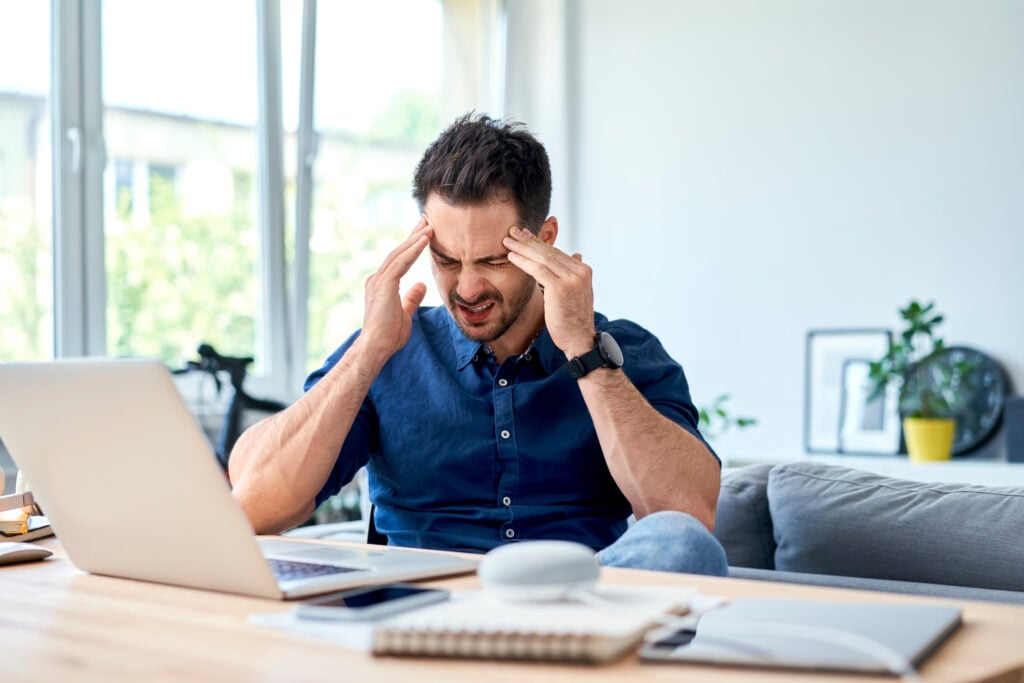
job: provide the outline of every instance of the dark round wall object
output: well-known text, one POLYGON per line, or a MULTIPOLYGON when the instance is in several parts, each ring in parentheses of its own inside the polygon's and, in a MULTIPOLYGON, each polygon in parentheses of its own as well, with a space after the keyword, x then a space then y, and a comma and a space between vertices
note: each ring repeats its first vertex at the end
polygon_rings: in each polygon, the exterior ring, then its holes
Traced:
POLYGON ((954 456, 967 454, 985 445, 997 432, 1002 420, 1005 401, 1009 391, 1009 384, 1005 370, 998 361, 982 352, 968 347, 956 346, 942 349, 928 356, 912 366, 902 387, 900 405, 910 404, 922 389, 940 392, 946 383, 944 379, 965 368, 960 381, 960 400, 951 401, 951 416, 955 418, 957 423, 952 452, 954 456))

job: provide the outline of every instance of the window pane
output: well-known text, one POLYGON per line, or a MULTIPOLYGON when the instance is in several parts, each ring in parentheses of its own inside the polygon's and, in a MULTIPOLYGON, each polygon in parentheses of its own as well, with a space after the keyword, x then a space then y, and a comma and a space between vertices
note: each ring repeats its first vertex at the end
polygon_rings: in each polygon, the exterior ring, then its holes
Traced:
POLYGON ((51 126, 49 113, 50 77, 50 3, 0 0, 0 318, 3 322, 3 338, 0 344, 0 361, 45 359, 53 356, 52 286, 51 155, 51 126))
MULTIPOLYGON (((437 0, 380 0, 370 3, 353 0, 318 3, 315 126, 320 136, 318 161, 315 169, 310 249, 309 325, 307 367, 314 368, 362 323, 364 280, 417 223, 418 211, 410 195, 412 173, 424 149, 442 126, 442 4, 437 0)), ((421 259, 411 276, 430 284, 429 266, 421 259)), ((427 304, 438 302, 431 291, 427 304)))
POLYGON ((192 357, 199 341, 207 341, 228 355, 254 355, 258 298, 256 274, 258 239, 255 196, 257 155, 255 124, 257 117, 256 7, 251 0, 179 1, 172 3, 140 3, 129 0, 105 0, 103 7, 103 66, 104 126, 108 159, 105 177, 105 212, 107 315, 107 344, 110 354, 155 356, 173 365, 192 357))

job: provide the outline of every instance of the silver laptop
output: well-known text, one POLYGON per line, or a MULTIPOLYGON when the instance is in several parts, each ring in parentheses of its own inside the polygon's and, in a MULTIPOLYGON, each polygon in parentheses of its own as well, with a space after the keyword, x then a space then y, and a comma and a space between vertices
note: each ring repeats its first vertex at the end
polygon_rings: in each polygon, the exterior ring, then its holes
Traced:
POLYGON ((906 674, 919 664, 951 635, 961 623, 961 608, 952 605, 881 602, 855 602, 762 598, 742 598, 699 616, 696 624, 649 635, 647 644, 641 649, 640 656, 645 661, 705 663, 746 666, 879 673, 906 674))
POLYGON ((25 478, 72 562, 80 569, 99 574, 277 599, 301 597, 345 588, 471 572, 477 561, 441 553, 384 547, 348 548, 277 538, 256 538, 203 434, 178 393, 168 369, 157 361, 142 359, 75 359, 50 362, 0 364, 0 436, 25 478))

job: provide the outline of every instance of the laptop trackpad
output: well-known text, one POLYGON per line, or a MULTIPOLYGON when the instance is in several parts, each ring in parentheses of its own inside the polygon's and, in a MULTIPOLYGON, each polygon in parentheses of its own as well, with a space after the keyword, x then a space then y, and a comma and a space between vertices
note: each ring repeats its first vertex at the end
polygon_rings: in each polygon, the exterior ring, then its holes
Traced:
POLYGON ((364 564, 382 553, 360 549, 343 548, 306 543, 272 540, 260 540, 260 546, 263 554, 267 557, 303 562, 344 565, 364 564))
POLYGON ((275 553, 275 557, 297 561, 302 561, 331 564, 351 563, 355 561, 364 561, 372 558, 376 553, 361 550, 325 547, 280 553, 275 553))

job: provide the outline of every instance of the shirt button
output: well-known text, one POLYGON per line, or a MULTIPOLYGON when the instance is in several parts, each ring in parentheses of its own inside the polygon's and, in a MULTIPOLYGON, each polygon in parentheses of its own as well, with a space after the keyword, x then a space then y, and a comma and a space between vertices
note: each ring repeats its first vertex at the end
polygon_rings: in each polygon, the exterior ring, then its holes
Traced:
POLYGON ((511 435, 509 431, 507 430, 503 430, 500 432, 500 436, 504 439, 509 439, 511 435))
POLYGON ((508 385, 508 381, 503 378, 498 380, 498 382, 499 386, 504 387, 508 385))
POLYGON ((505 532, 505 536, 510 539, 515 537, 515 531, 512 529, 507 529, 505 532))
POLYGON ((511 504, 511 498, 507 496, 504 496, 502 500, 503 505, 508 506, 512 505, 511 504))
POLYGON ((532 354, 526 354, 524 357, 524 359, 528 362, 532 360, 532 354))
POLYGON ((479 356, 478 355, 474 355, 472 359, 472 362, 477 362, 479 358, 479 356))

